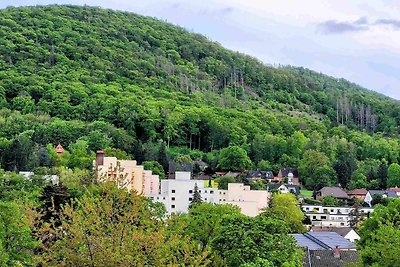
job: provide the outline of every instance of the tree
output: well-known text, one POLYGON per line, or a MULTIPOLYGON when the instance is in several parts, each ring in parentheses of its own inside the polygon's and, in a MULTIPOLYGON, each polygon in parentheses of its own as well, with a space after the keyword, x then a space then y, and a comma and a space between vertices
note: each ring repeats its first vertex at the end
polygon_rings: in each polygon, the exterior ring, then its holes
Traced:
POLYGON ((225 148, 220 151, 219 166, 219 168, 223 170, 238 171, 242 171, 250 167, 252 163, 245 150, 242 148, 238 146, 231 146, 226 148, 225 148))
POLYGON ((156 161, 146 161, 142 163, 144 167, 145 170, 151 170, 153 174, 158 175, 160 179, 164 179, 165 177, 165 173, 162 165, 156 161))
POLYGON ((61 227, 58 227, 52 223, 43 225, 39 232, 40 237, 52 236, 53 240, 43 243, 43 252, 37 258, 38 264, 49 266, 61 266, 65 265, 82 266, 163 266, 182 264, 189 266, 211 266, 210 251, 200 252, 196 243, 192 242, 188 236, 184 236, 179 232, 171 229, 179 229, 182 222, 163 222, 165 208, 158 203, 154 203, 149 199, 131 192, 117 188, 114 184, 105 182, 98 186, 94 186, 80 198, 73 200, 71 204, 65 204, 59 215, 61 227))
POLYGON ((228 185, 229 183, 233 183, 237 182, 235 178, 231 176, 223 176, 216 179, 216 180, 218 183, 218 189, 228 190, 228 185))
POLYGON ((387 207, 379 205, 375 207, 375 209, 370 218, 367 219, 362 225, 359 232, 361 238, 357 245, 360 252, 360 260, 363 266, 398 266, 398 256, 400 252, 400 228, 398 223, 400 216, 400 199, 395 199, 389 203, 387 207))
POLYGON ((387 172, 388 180, 387 178, 387 183, 388 187, 391 187, 400 186, 400 165, 396 163, 392 163, 389 167, 387 172))
POLYGON ((0 202, 0 266, 34 266, 33 261, 33 251, 39 243, 32 236, 30 225, 31 224, 28 218, 24 213, 24 207, 14 202, 0 202))
POLYGON ((293 194, 281 194, 277 193, 272 195, 272 199, 270 203, 270 207, 266 209, 262 215, 276 219, 284 221, 288 225, 290 226, 290 233, 302 233, 306 230, 302 222, 305 218, 304 214, 300 208, 298 202, 296 198, 293 194))
POLYGON ((202 203, 201 193, 200 195, 199 190, 196 182, 195 185, 193 193, 192 200, 190 204, 190 206, 193 206, 195 204, 202 203))
POLYGON ((322 202, 325 207, 326 206, 337 206, 339 203, 337 199, 335 197, 331 196, 327 196, 322 199, 322 202))
POLYGON ((299 170, 300 176, 305 180, 305 186, 309 189, 314 190, 318 190, 323 187, 331 185, 335 180, 335 171, 331 168, 329 158, 323 153, 318 151, 312 150, 307 150, 304 154, 299 166, 299 170))
POLYGON ((264 216, 258 216, 253 218, 242 215, 231 215, 223 217, 219 233, 212 242, 212 248, 225 259, 228 266, 236 267, 245 264, 253 264, 253 266, 261 261, 270 262, 272 266, 301 266, 302 252, 296 245, 294 238, 288 235, 288 226, 281 221, 264 216))
POLYGON ((240 215, 240 208, 236 206, 230 205, 216 205, 209 203, 203 203, 191 206, 187 218, 187 227, 184 232, 195 240, 199 242, 203 250, 207 250, 206 249, 219 232, 221 226, 222 219, 227 216, 234 215, 240 215))

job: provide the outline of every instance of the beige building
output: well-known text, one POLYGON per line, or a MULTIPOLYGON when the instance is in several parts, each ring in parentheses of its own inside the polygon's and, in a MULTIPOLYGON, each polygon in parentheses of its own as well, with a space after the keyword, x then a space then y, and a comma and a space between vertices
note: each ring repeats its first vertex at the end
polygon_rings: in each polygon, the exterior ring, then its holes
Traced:
POLYGON ((155 194, 159 192, 159 179, 158 175, 154 175, 151 171, 144 170, 144 166, 136 164, 138 163, 134 160, 119 160, 115 157, 105 157, 104 152, 102 151, 97 151, 96 155, 96 159, 94 162, 95 171, 97 176, 98 181, 105 181, 110 180, 115 182, 119 188, 126 188, 130 191, 131 190, 135 190, 138 194, 142 194, 146 195, 155 194))
POLYGON ((241 183, 228 183, 228 190, 218 190, 219 204, 230 204, 238 206, 241 210, 242 213, 248 216, 256 216, 261 213, 263 209, 268 207, 268 203, 271 196, 270 192, 263 190, 250 190, 250 186, 246 186, 241 183))

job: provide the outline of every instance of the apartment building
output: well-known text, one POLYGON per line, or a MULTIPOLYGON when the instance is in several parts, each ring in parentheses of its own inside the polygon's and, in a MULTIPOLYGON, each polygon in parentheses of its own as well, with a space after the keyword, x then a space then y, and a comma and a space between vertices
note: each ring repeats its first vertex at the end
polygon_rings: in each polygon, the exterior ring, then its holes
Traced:
MULTIPOLYGON (((352 207, 337 207, 318 205, 302 205, 302 209, 310 220, 313 226, 319 226, 342 227, 348 227, 352 218, 351 212, 355 209, 352 207)), ((373 208, 361 207, 359 211, 361 215, 367 217, 369 213, 373 212, 373 208)))

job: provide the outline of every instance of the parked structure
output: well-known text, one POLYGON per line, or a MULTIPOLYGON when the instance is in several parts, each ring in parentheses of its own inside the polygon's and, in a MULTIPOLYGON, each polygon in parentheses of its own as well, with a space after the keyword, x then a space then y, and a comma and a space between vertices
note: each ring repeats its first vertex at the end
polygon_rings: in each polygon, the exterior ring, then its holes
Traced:
MULTIPOLYGON (((351 207, 335 207, 319 205, 302 205, 302 209, 310 220, 312 226, 342 227, 346 227, 350 225, 350 221, 354 219, 352 213, 354 213, 355 208, 351 207)), ((366 217, 373 212, 373 208, 364 208, 359 208, 359 219, 366 217)))
POLYGON ((316 199, 321 199, 328 196, 331 196, 339 200, 345 200, 349 199, 349 197, 347 193, 341 188, 337 187, 323 187, 322 189, 318 191, 316 195, 316 199))
POLYGON ((395 192, 387 190, 369 190, 364 199, 364 202, 368 204, 371 208, 373 206, 372 203, 372 201, 375 195, 380 195, 384 198, 397 198, 397 194, 395 192))
POLYGON ((175 213, 187 213, 191 202, 193 197, 195 185, 197 186, 203 202, 213 203, 215 204, 219 203, 219 197, 217 188, 212 188, 206 187, 207 181, 201 180, 191 180, 191 172, 175 172, 175 179, 161 180, 161 188, 160 193, 152 194, 149 195, 154 201, 163 203, 166 208, 168 216, 175 213))
POLYGON ((218 194, 219 198, 218 200, 219 204, 229 204, 238 206, 241 210, 242 213, 248 216, 256 216, 262 212, 262 210, 268 207, 269 200, 271 196, 270 192, 263 190, 250 190, 250 186, 246 186, 241 183, 228 183, 228 190, 219 190, 218 194))

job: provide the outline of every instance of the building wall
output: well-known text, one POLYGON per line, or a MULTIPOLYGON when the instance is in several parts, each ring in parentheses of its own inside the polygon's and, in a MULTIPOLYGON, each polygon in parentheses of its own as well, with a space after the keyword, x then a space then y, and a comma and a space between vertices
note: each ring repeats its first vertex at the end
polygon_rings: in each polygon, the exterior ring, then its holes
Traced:
POLYGON ((219 190, 218 196, 219 196, 218 200, 220 204, 230 204, 238 206, 243 214, 250 216, 256 216, 261 213, 264 208, 268 207, 268 203, 271 196, 270 192, 263 190, 250 190, 250 187, 244 185, 240 183, 228 183, 228 190, 219 190))
MULTIPOLYGON (((349 226, 350 216, 350 212, 355 209, 351 207, 333 207, 318 205, 302 205, 302 209, 310 219, 313 226, 324 226, 341 227, 345 227, 349 226)), ((373 212, 373 208, 361 208, 359 213, 367 214, 373 212)))
POLYGON ((218 204, 218 188, 208 188, 204 186, 204 180, 191 180, 191 172, 175 172, 175 179, 161 180, 161 187, 160 194, 151 194, 150 196, 154 201, 160 202, 164 204, 169 215, 175 213, 187 213, 191 202, 193 197, 194 189, 196 183, 203 202, 218 204))
POLYGON ((353 242, 360 240, 360 236, 353 230, 352 230, 344 237, 351 242, 355 243, 353 242))

